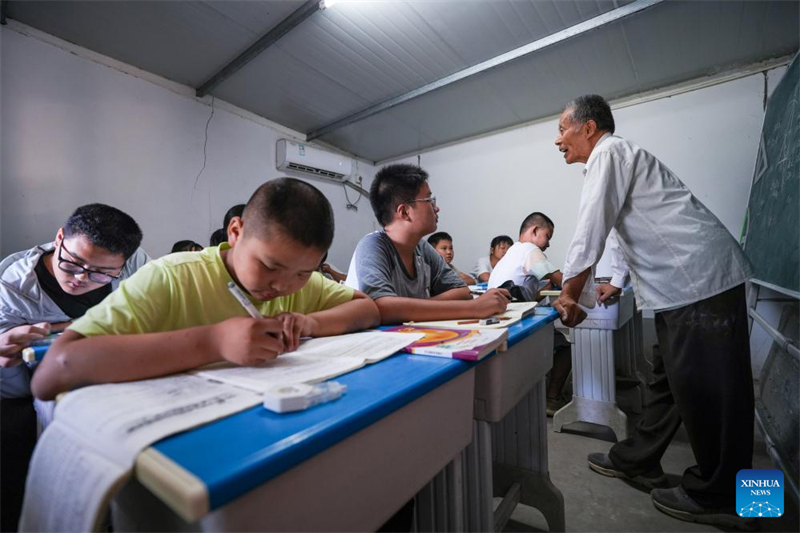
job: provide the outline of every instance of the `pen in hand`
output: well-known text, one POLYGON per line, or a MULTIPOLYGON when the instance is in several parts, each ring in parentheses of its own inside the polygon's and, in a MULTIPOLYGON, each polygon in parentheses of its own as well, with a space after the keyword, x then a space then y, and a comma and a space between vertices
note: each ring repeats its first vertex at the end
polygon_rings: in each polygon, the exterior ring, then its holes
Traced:
POLYGON ((234 282, 231 281, 227 283, 227 288, 252 318, 256 319, 260 319, 264 318, 255 307, 234 282))
MULTIPOLYGON (((227 283, 227 288, 252 318, 259 320, 264 318, 250 301, 233 281, 227 283)), ((273 335, 283 343, 283 333, 273 335)))

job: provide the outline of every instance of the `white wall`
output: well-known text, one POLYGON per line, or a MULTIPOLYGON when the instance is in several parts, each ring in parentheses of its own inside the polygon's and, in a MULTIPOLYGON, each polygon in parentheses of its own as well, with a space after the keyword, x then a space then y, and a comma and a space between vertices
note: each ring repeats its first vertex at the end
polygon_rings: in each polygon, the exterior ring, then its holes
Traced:
MULTIPOLYGON (((421 165, 430 173, 432 189, 441 207, 439 229, 453 234, 456 251, 455 263, 462 269, 472 268, 478 256, 488 253, 490 238, 505 233, 516 239, 520 223, 529 212, 543 211, 554 220, 556 227, 548 254, 556 266, 562 264, 574 230, 582 182, 583 164, 566 165, 553 142, 557 131, 557 120, 553 119, 522 128, 483 137, 421 154, 421 165)), ((635 142, 662 159, 738 239, 748 198, 763 117, 763 74, 756 75, 667 98, 615 110, 616 133, 635 142)), ((785 68, 781 67, 769 79, 773 88, 785 68)), ((416 154, 402 161, 417 163, 416 154)))
MULTIPOLYGON (((99 201, 119 208, 133 216, 144 230, 143 247, 155 257, 168 252, 175 241, 189 238, 207 245, 211 232, 222 225, 222 217, 230 206, 245 202, 260 183, 282 175, 275 168, 275 142, 287 134, 217 107, 209 126, 205 171, 194 183, 203 163, 204 131, 212 109, 206 103, 89 59, 93 54, 74 53, 42 40, 16 32, 8 26, 0 28, 0 58, 2 69, 0 84, 0 256, 52 240, 58 228, 76 206, 99 201)), ((311 180, 332 202, 338 227, 329 259, 345 270, 358 239, 374 227, 368 199, 361 200, 358 212, 346 210, 342 186, 311 180)), ((371 165, 362 162, 358 165, 367 187, 375 172, 371 165)))

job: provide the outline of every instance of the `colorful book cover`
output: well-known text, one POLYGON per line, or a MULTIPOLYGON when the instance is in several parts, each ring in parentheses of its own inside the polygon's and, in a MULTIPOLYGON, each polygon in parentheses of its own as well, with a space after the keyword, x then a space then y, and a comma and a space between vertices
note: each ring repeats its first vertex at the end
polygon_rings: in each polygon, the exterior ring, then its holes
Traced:
POLYGON ((452 329, 403 325, 387 329, 386 331, 405 333, 423 333, 424 337, 403 349, 407 352, 418 355, 426 355, 474 361, 478 361, 505 343, 507 336, 507 329, 452 329))

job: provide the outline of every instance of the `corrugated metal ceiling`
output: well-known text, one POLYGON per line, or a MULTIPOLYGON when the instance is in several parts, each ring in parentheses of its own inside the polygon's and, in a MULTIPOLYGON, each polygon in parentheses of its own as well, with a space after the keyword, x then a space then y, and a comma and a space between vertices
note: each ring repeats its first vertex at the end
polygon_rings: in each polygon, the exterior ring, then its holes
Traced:
MULTIPOLYGON (((427 94, 321 136, 321 140, 374 162, 552 115, 570 98, 589 91, 611 98, 626 96, 796 51, 798 47, 798 1, 682 1, 672 0, 427 94)), ((414 0, 342 3, 313 15, 210 92, 215 96, 301 132, 309 132, 514 49, 631 3, 627 1, 540 0, 428 1, 414 0)), ((46 32, 176 81, 197 87, 301 5, 303 1, 29 1, 10 1, 9 16, 46 32)))

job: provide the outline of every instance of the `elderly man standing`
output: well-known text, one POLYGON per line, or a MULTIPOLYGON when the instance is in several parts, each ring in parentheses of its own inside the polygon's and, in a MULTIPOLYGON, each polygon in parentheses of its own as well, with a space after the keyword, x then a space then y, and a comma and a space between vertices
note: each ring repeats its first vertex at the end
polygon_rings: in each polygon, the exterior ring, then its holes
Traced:
MULTIPOLYGON (((589 468, 604 475, 628 479, 649 488, 656 508, 681 520, 748 529, 754 524, 734 513, 737 471, 752 468, 754 400, 744 285, 752 270, 740 247, 723 225, 660 160, 636 145, 614 134, 615 126, 609 104, 600 96, 587 94, 568 104, 560 117, 556 143, 567 164, 586 163, 577 227, 565 259, 563 292, 554 305, 566 325, 575 326, 587 316, 576 302, 592 290, 593 269, 602 256, 607 236, 614 229, 631 274, 639 309, 654 309, 659 351, 654 356, 653 381, 648 384, 649 402, 633 436, 613 446, 608 454, 596 453, 589 455, 589 468), (661 488, 667 480, 659 462, 682 421, 685 425, 697 464, 685 470, 679 487, 661 488)), ((619 289, 603 285, 596 290, 603 299, 619 289)))

